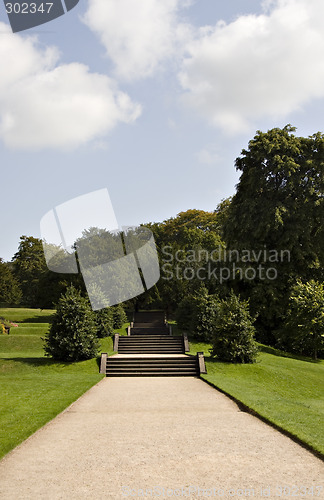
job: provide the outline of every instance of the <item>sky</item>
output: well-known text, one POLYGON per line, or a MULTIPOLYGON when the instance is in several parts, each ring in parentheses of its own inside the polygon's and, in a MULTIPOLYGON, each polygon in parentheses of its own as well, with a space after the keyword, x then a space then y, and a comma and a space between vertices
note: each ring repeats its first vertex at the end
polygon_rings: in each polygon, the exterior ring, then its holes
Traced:
POLYGON ((307 136, 324 129, 324 1, 319 0, 80 0, 79 4, 64 16, 36 28, 13 34, 2 1, 0 5, 0 189, 1 196, 0 229, 0 257, 9 262, 18 249, 20 235, 40 237, 40 220, 53 208, 74 198, 104 188, 108 189, 119 226, 162 221, 188 209, 214 210, 222 199, 234 194, 239 177, 233 163, 258 130, 264 131, 290 123, 296 127, 298 135, 307 136))

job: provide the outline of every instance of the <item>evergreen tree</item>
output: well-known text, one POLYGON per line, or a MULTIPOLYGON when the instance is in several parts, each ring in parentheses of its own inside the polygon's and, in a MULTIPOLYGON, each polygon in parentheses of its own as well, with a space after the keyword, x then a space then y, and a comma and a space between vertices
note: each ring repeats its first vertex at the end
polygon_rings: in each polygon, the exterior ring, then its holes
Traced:
POLYGON ((232 292, 228 298, 219 302, 213 330, 211 355, 219 360, 235 363, 251 363, 255 362, 258 349, 254 337, 255 330, 253 326, 253 320, 250 315, 247 301, 242 301, 232 292))
POLYGON ((82 297, 80 292, 71 285, 64 295, 60 298, 50 331, 46 334, 44 346, 45 354, 58 360, 67 361, 77 361, 97 357, 99 345, 97 337, 97 327, 95 319, 95 315, 90 306, 88 299, 82 297))

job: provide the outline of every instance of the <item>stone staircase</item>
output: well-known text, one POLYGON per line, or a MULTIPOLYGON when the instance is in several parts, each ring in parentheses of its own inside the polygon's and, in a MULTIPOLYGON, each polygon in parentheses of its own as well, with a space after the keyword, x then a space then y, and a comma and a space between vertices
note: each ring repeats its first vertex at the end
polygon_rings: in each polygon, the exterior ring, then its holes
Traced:
POLYGON ((159 356, 160 357, 122 357, 114 356, 108 358, 106 368, 106 376, 112 377, 121 376, 197 376, 197 361, 195 356, 171 357, 168 358, 159 356))
POLYGON ((163 312, 142 312, 134 314, 134 320, 128 329, 128 336, 114 335, 114 349, 118 354, 108 357, 106 353, 102 353, 101 358, 100 372, 109 377, 126 376, 198 376, 206 371, 203 353, 199 353, 195 356, 185 354, 189 349, 188 336, 171 336, 171 329, 167 323, 163 312))
POLYGON ((169 335, 170 329, 166 321, 165 314, 162 312, 151 312, 140 312, 134 313, 133 321, 130 326, 129 333, 131 336, 136 335, 159 335, 157 336, 165 335, 169 335))
POLYGON ((166 335, 152 335, 143 333, 142 335, 126 336, 119 336, 118 347, 118 353, 123 354, 183 354, 185 353, 183 337, 166 335))

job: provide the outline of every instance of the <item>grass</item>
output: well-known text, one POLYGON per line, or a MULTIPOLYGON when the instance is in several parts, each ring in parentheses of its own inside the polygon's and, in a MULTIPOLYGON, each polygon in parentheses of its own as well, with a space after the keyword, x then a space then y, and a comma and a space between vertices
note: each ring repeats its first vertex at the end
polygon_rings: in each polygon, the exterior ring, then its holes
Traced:
POLYGON ((12 322, 19 323, 50 323, 55 310, 27 309, 29 308, 0 308, 0 317, 3 317, 8 320, 12 322))
POLYGON ((316 362, 309 358, 296 357, 265 346, 260 345, 260 353, 256 364, 233 364, 220 362, 212 359, 209 355, 210 344, 190 342, 191 354, 201 351, 205 353, 207 372, 202 378, 233 397, 264 418, 297 438, 324 457, 324 436, 323 432, 324 410, 324 360, 316 362))
MULTIPOLYGON (((97 359, 74 363, 58 363, 44 356, 42 337, 47 330, 54 311, 49 310, 45 311, 28 309, 8 309, 1 308, 0 316, 19 324, 18 328, 11 328, 10 335, 0 335, 0 450, 0 458, 63 410, 103 377, 99 372, 97 359)), ((204 343, 190 342, 191 354, 201 351, 205 352, 208 374, 201 376, 208 382, 240 401, 266 419, 290 433, 324 456, 324 437, 322 432, 322 423, 324 419, 324 361, 314 362, 310 359, 293 356, 265 346, 260 346, 261 350, 257 363, 250 365, 235 365, 214 361, 208 356, 210 345, 204 343)), ((101 351, 113 355, 112 337, 101 339, 101 351)), ((125 336, 127 324, 115 332, 125 336)), ((174 334, 181 334, 175 323, 173 325, 174 334)))
MULTIPOLYGON (((5 309, 1 308, 0 315, 11 321, 19 323, 18 328, 11 328, 10 335, 0 335, 0 458, 67 407, 86 391, 103 378, 99 371, 99 364, 97 359, 89 360, 75 363, 59 363, 44 357, 42 337, 50 326, 45 320, 50 320, 54 311, 44 311, 28 309, 5 309)), ((101 351, 113 354, 112 337, 101 339, 101 351)))

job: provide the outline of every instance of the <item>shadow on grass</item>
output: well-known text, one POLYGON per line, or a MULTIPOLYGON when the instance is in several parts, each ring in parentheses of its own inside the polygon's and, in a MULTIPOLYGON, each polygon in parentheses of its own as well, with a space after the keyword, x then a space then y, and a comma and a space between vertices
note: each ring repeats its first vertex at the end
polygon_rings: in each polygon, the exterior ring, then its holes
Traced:
POLYGON ((23 320, 18 322, 22 325, 25 323, 52 323, 54 315, 44 315, 42 316, 34 316, 30 318, 26 318, 23 320))
POLYGON ((270 354, 280 357, 288 358, 312 363, 319 363, 323 360, 319 359, 315 360, 309 357, 285 352, 275 348, 261 344, 259 344, 259 348, 260 352, 264 352, 270 354))
MULTIPOLYGON (((64 361, 55 360, 51 358, 39 357, 40 358, 34 357, 25 357, 27 358, 21 357, 8 357, 6 358, 1 358, 2 360, 7 361, 11 361, 29 365, 30 366, 34 367, 49 366, 57 365, 58 366, 67 367, 74 364, 78 362, 78 361, 64 362, 64 361)), ((80 359, 79 363, 80 362, 85 361, 80 359)))

